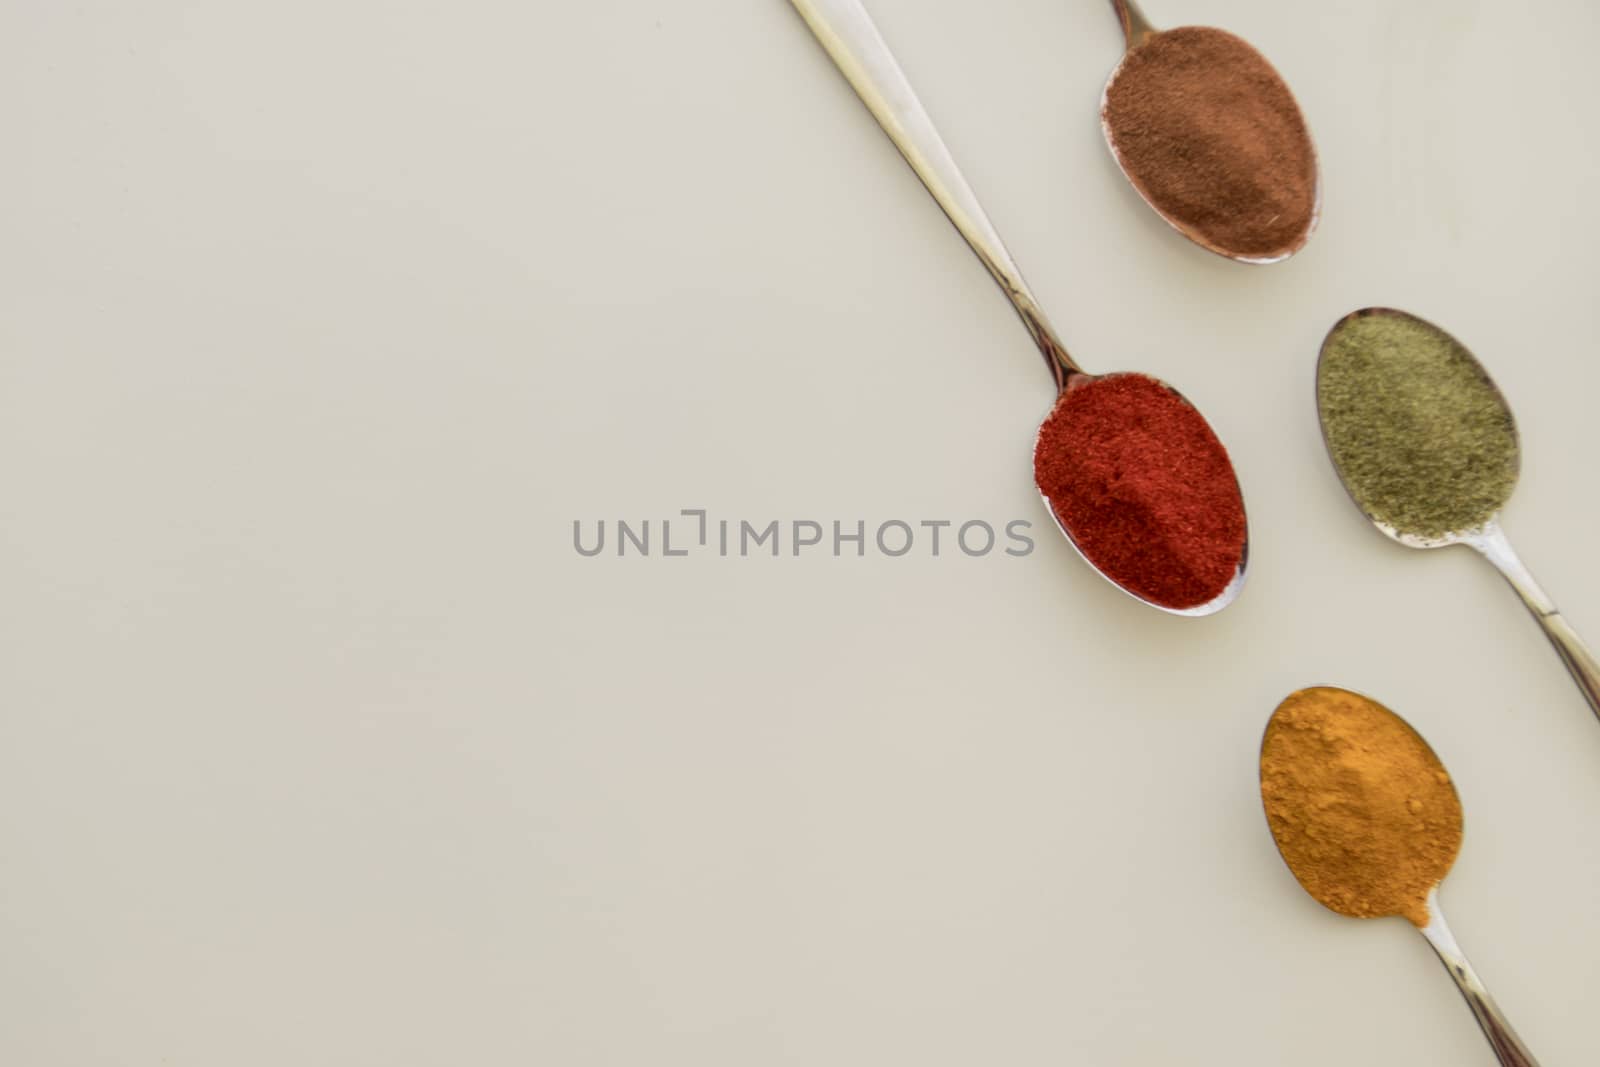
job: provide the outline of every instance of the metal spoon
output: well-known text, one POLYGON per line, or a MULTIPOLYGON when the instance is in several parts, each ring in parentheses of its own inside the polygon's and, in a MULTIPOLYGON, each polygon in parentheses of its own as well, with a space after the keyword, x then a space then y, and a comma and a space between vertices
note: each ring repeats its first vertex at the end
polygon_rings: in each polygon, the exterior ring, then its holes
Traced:
POLYGON ((1428 895, 1429 923, 1420 930, 1454 981, 1503 1067, 1538 1067, 1538 1063, 1523 1043, 1490 994, 1455 940, 1439 907, 1436 888, 1428 895))
MULTIPOLYGON (((1429 537, 1404 532, 1378 518, 1362 509, 1376 528, 1391 539, 1410 548, 1429 549, 1459 544, 1471 547, 1495 566, 1541 626, 1593 712, 1600 717, 1600 663, 1517 555, 1502 528, 1498 511, 1480 526, 1429 537)), ((1330 331, 1318 360, 1319 379, 1333 340, 1345 324, 1362 317, 1387 317, 1408 322, 1433 333, 1457 346, 1470 359, 1477 360, 1464 345, 1440 328, 1416 316, 1391 308, 1364 308, 1344 317, 1330 331)), ((1492 386, 1515 435, 1515 425, 1509 406, 1481 364, 1476 364, 1485 381, 1492 386)), ((1363 507, 1335 459, 1334 465, 1357 507, 1363 507)), ((1332 459, 1336 455, 1328 439, 1326 419, 1322 419, 1325 443, 1332 459)), ((1319 402, 1319 418, 1324 414, 1319 402)))
MULTIPOLYGON (((1124 176, 1149 206, 1171 226, 1190 240, 1211 252, 1243 263, 1270 264, 1289 258, 1307 243, 1319 220, 1322 195, 1320 171, 1316 174, 1313 201, 1308 219, 1303 229, 1287 243, 1268 252, 1227 247, 1206 234, 1200 228, 1174 216, 1159 205, 1130 168, 1117 144, 1107 113, 1108 100, 1113 86, 1124 71, 1129 57, 1139 48, 1165 32, 1155 29, 1133 0, 1110 0, 1124 33, 1126 45, 1124 55, 1108 77, 1101 99, 1101 121, 1103 136, 1124 176)), ((1315 151, 1307 133, 1302 149, 1315 166, 1315 151)), ((1248 48, 1248 44, 1226 35, 1238 44, 1248 48)), ((1224 31, 1206 30, 1219 36, 1224 31)))
MULTIPOLYGON (((905 159, 1008 298, 1045 359, 1059 393, 1096 378, 1086 373, 1069 355, 1019 269, 866 10, 858 0, 790 0, 800 15, 905 159)), ((1067 540, 1092 568, 1134 598, 1173 615, 1198 616, 1213 614, 1234 601, 1241 589, 1248 559, 1248 535, 1235 576, 1215 598, 1197 607, 1173 608, 1140 596, 1103 573, 1061 522, 1048 498, 1042 494, 1046 507, 1067 540)))
MULTIPOLYGON (((1417 928, 1430 944, 1453 979, 1501 1064, 1505 1067, 1538 1067, 1537 1063, 1502 1012, 1463 953, 1446 923, 1438 902, 1438 887, 1455 861, 1452 853, 1436 871, 1437 876, 1426 896, 1427 924, 1417 928)), ((1434 772, 1440 775, 1453 797, 1455 789, 1442 763, 1420 735, 1399 716, 1370 698, 1334 687, 1319 687, 1341 693, 1394 720, 1420 743, 1434 772)), ((1342 899, 1312 891, 1312 885, 1304 885, 1321 904, 1338 913, 1356 918, 1377 918, 1371 911, 1353 911, 1342 899)), ((1300 872, 1295 870, 1278 827, 1269 820, 1269 827, 1286 862, 1299 880, 1300 872)), ((1459 842, 1463 823, 1458 802, 1447 824, 1452 837, 1459 842)), ((1266 799, 1265 763, 1272 740, 1272 726, 1270 722, 1262 749, 1264 803, 1266 799)), ((1286 700, 1273 715, 1275 720, 1290 700, 1286 700)))

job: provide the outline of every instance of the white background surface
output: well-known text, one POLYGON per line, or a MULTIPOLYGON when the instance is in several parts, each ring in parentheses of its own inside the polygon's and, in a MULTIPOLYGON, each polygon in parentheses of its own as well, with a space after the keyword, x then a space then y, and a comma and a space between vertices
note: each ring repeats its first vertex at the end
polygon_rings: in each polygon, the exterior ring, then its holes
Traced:
POLYGON ((785 3, 18 2, 0 11, 0 293, 0 1002, 0 1062, 21 1065, 634 1065, 1491 1064, 1446 975, 1403 921, 1344 921, 1306 898, 1279 862, 1258 808, 1255 749, 1269 711, 1294 686, 1329 681, 1379 696, 1421 728, 1454 772, 1468 813, 1466 846, 1442 896, 1459 938, 1544 1063, 1594 1063, 1600 971, 1600 730, 1511 593, 1467 551, 1409 554, 1364 527, 1323 457, 1311 402, 1313 356, 1327 326, 1357 305, 1388 302, 1436 319, 1480 353, 1520 414, 1526 465, 1506 527, 1578 626, 1600 636, 1600 570, 1594 566, 1596 126, 1595 6, 1585 3, 1167 1, 1153 20, 1225 25, 1259 45, 1295 87, 1321 149, 1327 193, 1322 230, 1289 264, 1245 269, 1187 246, 1139 203, 1104 152, 1094 109, 1120 40, 1103 2, 872 3, 873 12, 1070 345, 1090 369, 1146 369, 1196 400, 1233 452, 1252 516, 1252 577, 1240 602, 1209 621, 1165 618, 1106 586, 1048 533, 1028 464, 1050 383, 1011 312, 785 3), (730 519, 1032 519, 1039 548, 1030 558, 579 558, 571 521, 660 518, 697 506, 730 519))

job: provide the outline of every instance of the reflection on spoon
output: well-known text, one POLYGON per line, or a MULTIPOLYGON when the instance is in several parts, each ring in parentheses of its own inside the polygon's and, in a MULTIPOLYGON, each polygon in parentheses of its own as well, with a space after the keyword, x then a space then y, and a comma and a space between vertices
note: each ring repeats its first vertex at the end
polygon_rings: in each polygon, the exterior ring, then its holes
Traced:
POLYGON ((1249 554, 1242 498, 1230 461, 1199 413, 1169 387, 1143 375, 1090 376, 1071 358, 867 12, 857 0, 790 0, 829 55, 1012 304, 1045 359, 1057 388, 1057 403, 1045 427, 1069 417, 1080 401, 1103 396, 1125 377, 1152 383, 1164 394, 1153 403, 1166 405, 1167 416, 1100 434, 1041 434, 1036 442, 1036 470, 1058 468, 1080 457, 1088 471, 1095 456, 1114 450, 1193 477, 1170 478, 1162 499, 1151 499, 1150 485, 1100 485, 1100 499, 1118 508, 1086 509, 1050 495, 1057 483, 1039 485, 1054 518, 1076 550, 1103 576, 1137 599, 1175 615, 1207 615, 1220 610, 1237 598, 1249 554), (1170 505, 1181 511, 1212 506, 1238 516, 1227 537, 1214 538, 1205 566, 1197 566, 1183 529, 1169 528, 1144 537, 1127 536, 1106 542, 1086 534, 1085 520, 1117 526, 1129 515, 1148 520, 1170 505), (1106 547, 1125 549, 1136 540, 1144 545, 1146 571, 1125 571, 1129 555, 1106 547), (1201 464, 1189 467, 1198 444, 1211 443, 1201 464), (1040 449, 1052 450, 1041 466, 1040 449))
POLYGON ((1327 335, 1319 358, 1317 380, 1319 418, 1330 457, 1352 499, 1382 533, 1409 548, 1434 548, 1464 543, 1495 565, 1538 621, 1595 714, 1600 717, 1600 664, 1520 560, 1499 524, 1499 515, 1514 489, 1520 465, 1520 445, 1511 409, 1487 372, 1466 347, 1439 327, 1400 310, 1366 307, 1342 318, 1327 335))
POLYGON ((1456 983, 1502 1065, 1513 1067, 1538 1067, 1455 942, 1438 905, 1438 887, 1454 863, 1462 839, 1463 821, 1460 803, 1448 772, 1424 739, 1401 718, 1374 700, 1337 687, 1313 687, 1292 693, 1277 708, 1266 727, 1260 755, 1260 788, 1269 826, 1282 858, 1305 890, 1328 909, 1357 919, 1402 915, 1421 930, 1456 983))
POLYGON ((1212 252, 1243 262, 1263 264, 1284 260, 1306 245, 1320 213, 1320 184, 1316 156, 1306 123, 1290 90, 1269 62, 1247 42, 1218 28, 1183 27, 1163 32, 1154 30, 1132 0, 1111 0, 1127 39, 1126 53, 1107 81, 1101 103, 1102 130, 1115 158, 1128 180, 1152 208, 1183 235, 1212 252))

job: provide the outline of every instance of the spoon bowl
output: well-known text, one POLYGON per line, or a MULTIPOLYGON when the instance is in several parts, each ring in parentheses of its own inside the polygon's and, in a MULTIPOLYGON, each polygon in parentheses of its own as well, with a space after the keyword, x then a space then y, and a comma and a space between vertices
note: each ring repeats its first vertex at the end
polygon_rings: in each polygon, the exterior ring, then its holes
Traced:
POLYGON ((1263 265, 1283 261, 1306 246, 1321 216, 1322 186, 1314 145, 1292 93, 1272 65, 1247 42, 1218 28, 1192 27, 1156 30, 1132 0, 1111 0, 1127 45, 1106 83, 1100 101, 1101 131, 1120 171, 1145 202, 1176 231, 1208 251, 1242 263, 1263 265), (1215 120, 1202 129, 1179 112, 1198 98, 1208 102, 1217 116, 1238 116, 1241 97, 1252 110, 1231 133, 1215 120), (1305 166, 1305 172, 1290 171, 1293 182, 1278 187, 1264 179, 1268 170, 1297 160, 1305 166), (1198 67, 1212 84, 1196 92, 1191 78, 1198 67), (1119 134, 1117 117, 1136 107, 1138 118, 1125 117, 1119 134), (1157 166, 1151 161, 1164 156, 1168 166, 1157 166))
POLYGON ((1409 548, 1428 549, 1473 542, 1494 524, 1515 486, 1521 463, 1520 438, 1509 403, 1480 362, 1458 339, 1426 320, 1392 307, 1367 307, 1344 316, 1327 332, 1317 363, 1317 403, 1324 444, 1350 498, 1382 534, 1409 548), (1449 370, 1462 386, 1482 393, 1476 414, 1480 432, 1497 435, 1493 456, 1440 447, 1450 429, 1422 408, 1439 406, 1430 391, 1436 384, 1411 373, 1403 352, 1379 330, 1397 332, 1449 354, 1449 370), (1354 439, 1358 430, 1381 419, 1387 424, 1406 423, 1406 432, 1418 439, 1405 464, 1367 457, 1366 442, 1354 439), (1452 498, 1428 505, 1415 499, 1418 462, 1428 463, 1424 478, 1453 486, 1452 498), (1487 491, 1462 492, 1475 470, 1491 460, 1500 469, 1487 491), (1408 388, 1403 395, 1395 382, 1408 388))
POLYGON ((1422 318, 1390 307, 1367 307, 1341 317, 1324 339, 1317 365, 1317 406, 1325 447, 1350 498, 1377 530, 1396 543, 1419 550, 1462 545, 1472 548, 1497 568, 1538 622, 1594 713, 1600 717, 1600 663, 1519 558, 1500 524, 1501 511, 1509 501, 1521 467, 1520 439, 1509 403, 1477 358, 1457 338, 1422 318))
MULTIPOLYGON (((1236 507, 1241 530, 1238 556, 1227 571, 1217 572, 1230 561, 1170 545, 1157 546, 1142 539, 1135 549, 1143 558, 1143 566, 1120 565, 1115 556, 1127 534, 1107 545, 1091 531, 1080 537, 1065 514, 1069 491, 1058 503, 1045 488, 1050 479, 1041 475, 1042 461, 1054 447, 1049 429, 1068 391, 1131 378, 1131 385, 1149 390, 1176 407, 1177 417, 1161 421, 1196 428, 1205 425, 1203 416, 1188 399, 1167 383, 1143 374, 1111 374, 1095 376, 1080 373, 1071 376, 1036 436, 1034 451, 1036 488, 1053 522, 1074 550, 1093 569, 1130 597, 1167 614, 1196 618, 1217 613, 1237 599, 1245 580, 1249 556, 1248 524, 1236 476, 1230 465, 1225 469, 1232 494, 1229 511, 1236 507), (1110 572, 1129 574, 1162 574, 1162 581, 1117 581, 1110 572), (1197 584, 1215 593, 1197 602, 1193 596, 1174 595, 1197 584)), ((1097 508, 1103 523, 1109 513, 1125 507, 1136 513, 1118 517, 1135 529, 1143 513, 1174 506, 1174 501, 1148 500, 1127 488, 1120 463, 1110 460, 1118 475, 1117 484, 1095 487, 1109 498, 1097 508)), ((1210 517, 1204 510, 1174 517, 1172 524, 1194 531, 1204 529, 1210 517)), ((1140 425, 1135 432, 1141 443, 1150 437, 1149 426, 1140 425)), ((1075 467, 1092 470, 1095 457, 1086 456, 1075 467)), ((1114 456, 1117 445, 1114 441, 1095 443, 1114 456)))

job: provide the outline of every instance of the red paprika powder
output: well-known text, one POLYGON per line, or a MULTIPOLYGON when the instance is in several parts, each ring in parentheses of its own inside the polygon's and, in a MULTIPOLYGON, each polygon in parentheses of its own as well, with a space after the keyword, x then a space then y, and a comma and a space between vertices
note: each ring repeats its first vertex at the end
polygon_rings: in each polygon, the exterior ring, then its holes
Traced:
POLYGON ((1127 373, 1071 380, 1040 430, 1035 451, 1035 481, 1070 537, 1091 563, 1117 584, 1147 601, 1178 610, 1204 605, 1225 591, 1240 566, 1246 544, 1246 520, 1239 486, 1226 450, 1198 411, 1162 381, 1140 374, 1127 373))

